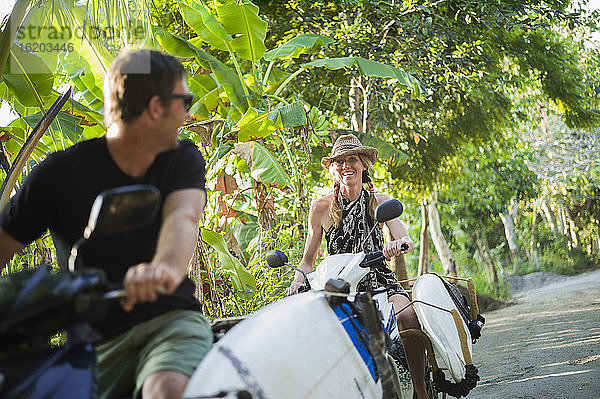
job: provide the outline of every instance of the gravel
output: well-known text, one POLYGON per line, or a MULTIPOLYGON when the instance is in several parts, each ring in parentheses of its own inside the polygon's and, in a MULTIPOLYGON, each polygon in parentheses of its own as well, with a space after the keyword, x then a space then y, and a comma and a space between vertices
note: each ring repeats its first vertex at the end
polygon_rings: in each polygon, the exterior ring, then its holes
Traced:
POLYGON ((537 272, 521 276, 514 275, 505 278, 509 285, 509 291, 511 295, 518 296, 525 294, 530 291, 554 283, 567 280, 567 276, 557 274, 548 272, 537 272))

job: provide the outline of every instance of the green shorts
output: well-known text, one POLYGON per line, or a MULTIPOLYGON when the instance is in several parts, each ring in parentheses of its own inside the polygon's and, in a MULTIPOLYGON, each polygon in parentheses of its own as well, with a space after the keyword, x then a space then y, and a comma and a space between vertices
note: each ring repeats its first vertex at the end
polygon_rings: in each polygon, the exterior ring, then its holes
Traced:
POLYGON ((152 373, 163 370, 176 370, 190 376, 211 347, 213 341, 211 328, 209 322, 200 312, 184 310, 177 310, 156 317, 146 322, 137 325, 128 331, 96 346, 97 364, 98 398, 104 399, 124 397, 131 397, 132 391, 135 398, 141 395, 141 388, 146 378, 152 373))

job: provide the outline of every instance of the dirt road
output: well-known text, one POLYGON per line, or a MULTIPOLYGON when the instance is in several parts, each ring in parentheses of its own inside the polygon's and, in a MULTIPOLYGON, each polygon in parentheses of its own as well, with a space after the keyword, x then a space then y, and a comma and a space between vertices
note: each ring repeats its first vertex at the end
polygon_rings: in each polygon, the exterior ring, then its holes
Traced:
POLYGON ((476 388, 468 395, 467 399, 540 399, 544 398, 587 399, 600 399, 600 270, 562 279, 540 288, 526 292, 517 297, 517 304, 484 314, 486 322, 480 341, 473 346, 475 364, 479 369, 481 380, 476 388))

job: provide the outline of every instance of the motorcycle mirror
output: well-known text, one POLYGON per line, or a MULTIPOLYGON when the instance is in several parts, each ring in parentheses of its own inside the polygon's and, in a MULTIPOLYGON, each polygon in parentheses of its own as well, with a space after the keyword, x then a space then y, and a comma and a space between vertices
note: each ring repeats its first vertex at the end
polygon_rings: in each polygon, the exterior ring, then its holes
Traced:
POLYGON ((68 261, 68 267, 71 272, 75 272, 75 263, 79 249, 84 242, 89 239, 93 232, 95 236, 121 233, 139 228, 151 222, 156 216, 160 207, 161 199, 160 191, 156 187, 149 185, 131 185, 106 190, 100 193, 95 199, 91 209, 87 224, 84 230, 83 236, 78 239, 73 246, 68 261))
POLYGON ((375 219, 380 223, 388 221, 400 216, 403 212, 403 205, 399 200, 395 199, 391 199, 378 205, 375 211, 375 219))
POLYGON ((280 250, 272 250, 266 254, 266 259, 267 263, 270 268, 278 268, 283 266, 287 264, 288 262, 288 258, 284 252, 280 250))
POLYGON ((136 229, 145 225, 154 219, 158 211, 160 204, 160 192, 156 187, 149 185, 132 185, 105 190, 97 196, 92 206, 88 222, 83 235, 85 239, 89 239, 92 233, 99 235, 116 234, 136 229))

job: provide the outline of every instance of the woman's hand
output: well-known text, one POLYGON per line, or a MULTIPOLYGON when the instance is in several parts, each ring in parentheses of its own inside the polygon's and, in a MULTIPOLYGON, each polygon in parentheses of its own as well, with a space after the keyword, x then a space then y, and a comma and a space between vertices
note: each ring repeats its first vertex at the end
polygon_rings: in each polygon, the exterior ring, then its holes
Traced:
POLYGON ((384 256, 388 259, 390 259, 395 256, 402 254, 411 252, 414 248, 414 244, 411 239, 407 237, 403 237, 403 238, 389 242, 384 245, 383 252, 384 256), (407 244, 408 248, 403 250, 402 248, 403 244, 407 244))
POLYGON ((304 279, 302 277, 302 280, 300 280, 294 279, 290 285, 286 290, 285 292, 286 296, 290 296, 298 293, 299 288, 305 285, 304 279))

